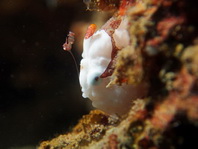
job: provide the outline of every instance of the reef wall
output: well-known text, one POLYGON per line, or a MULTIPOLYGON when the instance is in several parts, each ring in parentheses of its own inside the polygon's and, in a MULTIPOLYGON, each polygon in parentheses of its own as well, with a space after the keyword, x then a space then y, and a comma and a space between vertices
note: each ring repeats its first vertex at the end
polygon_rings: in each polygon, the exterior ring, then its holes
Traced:
POLYGON ((129 25, 128 30, 130 37, 130 45, 120 50, 117 54, 111 80, 108 85, 139 84, 145 82, 148 84, 148 93, 144 98, 131 100, 132 105, 128 113, 119 117, 111 116, 101 111, 97 110, 91 111, 89 115, 84 115, 77 125, 73 129, 70 133, 61 135, 51 140, 42 142, 38 148, 41 149, 76 149, 80 148, 113 149, 180 149, 189 148, 193 149, 198 148, 197 138, 198 128, 198 39, 197 28, 198 22, 197 18, 196 0, 130 0, 130 1, 124 0, 120 2, 120 5, 113 6, 113 10, 117 6, 117 12, 126 15, 129 20, 129 25))

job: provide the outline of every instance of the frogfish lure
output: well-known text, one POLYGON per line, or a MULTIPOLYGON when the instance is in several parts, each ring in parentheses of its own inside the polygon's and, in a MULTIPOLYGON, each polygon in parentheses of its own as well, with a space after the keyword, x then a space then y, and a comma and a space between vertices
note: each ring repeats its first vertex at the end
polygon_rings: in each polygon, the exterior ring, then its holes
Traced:
POLYGON ((71 51, 72 47, 73 42, 74 44, 75 39, 74 35, 75 37, 75 33, 74 33, 70 31, 69 30, 69 34, 67 35, 65 43, 63 45, 63 49, 66 51, 71 51))
POLYGON ((68 51, 71 55, 75 63, 76 69, 79 75, 79 69, 75 58, 72 52, 71 51, 73 43, 74 45, 75 37, 75 33, 74 33, 70 31, 69 31, 68 35, 67 35, 65 43, 63 45, 63 49, 64 51, 68 51))

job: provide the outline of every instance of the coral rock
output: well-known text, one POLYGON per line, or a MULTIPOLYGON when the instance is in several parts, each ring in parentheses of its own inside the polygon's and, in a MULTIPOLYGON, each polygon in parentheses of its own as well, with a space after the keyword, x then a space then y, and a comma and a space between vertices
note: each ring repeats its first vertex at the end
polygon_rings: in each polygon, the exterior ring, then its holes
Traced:
POLYGON ((197 2, 192 0, 136 0, 132 1, 128 0, 121 0, 128 3, 126 7, 121 4, 119 11, 128 17, 130 26, 129 24, 128 30, 130 38, 130 43, 127 47, 120 49, 116 57, 115 66, 109 85, 137 84, 147 82, 148 92, 146 97, 138 99, 131 100, 130 111, 121 117, 113 117, 100 111, 92 111, 90 114, 83 117, 70 133, 65 134, 51 140, 42 142, 39 149, 76 149, 80 148, 85 149, 91 148, 100 149, 116 149, 120 148, 135 149, 182 149, 186 148, 197 149, 198 147, 197 139, 198 127, 198 47, 197 45, 198 33, 196 28, 198 24, 197 17, 197 2))

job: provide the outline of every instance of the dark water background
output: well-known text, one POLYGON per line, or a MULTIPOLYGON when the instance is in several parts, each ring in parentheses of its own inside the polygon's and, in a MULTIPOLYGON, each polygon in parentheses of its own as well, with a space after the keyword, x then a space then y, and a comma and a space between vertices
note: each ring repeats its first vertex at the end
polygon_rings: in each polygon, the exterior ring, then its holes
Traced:
MULTIPOLYGON (((14 147, 21 148, 25 146, 32 146, 34 149, 41 141, 52 138, 59 134, 69 131, 72 127, 82 115, 88 113, 87 104, 89 101, 82 98, 75 66, 71 56, 66 52, 62 50, 62 45, 65 41, 66 36, 72 23, 81 20, 88 20, 90 13, 85 11, 86 7, 81 0, 1 0, 0 3, 0 102, 0 149, 10 149, 14 147)), ((73 49, 78 62, 80 61, 80 54, 73 49)))

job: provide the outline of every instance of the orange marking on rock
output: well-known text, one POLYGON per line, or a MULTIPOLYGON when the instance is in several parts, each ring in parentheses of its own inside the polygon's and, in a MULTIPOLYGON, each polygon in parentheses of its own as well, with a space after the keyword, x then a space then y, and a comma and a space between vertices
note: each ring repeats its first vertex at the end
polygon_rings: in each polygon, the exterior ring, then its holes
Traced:
POLYGON ((124 16, 126 13, 127 6, 130 6, 128 5, 134 1, 132 0, 122 0, 120 5, 118 13, 120 16, 124 16))

